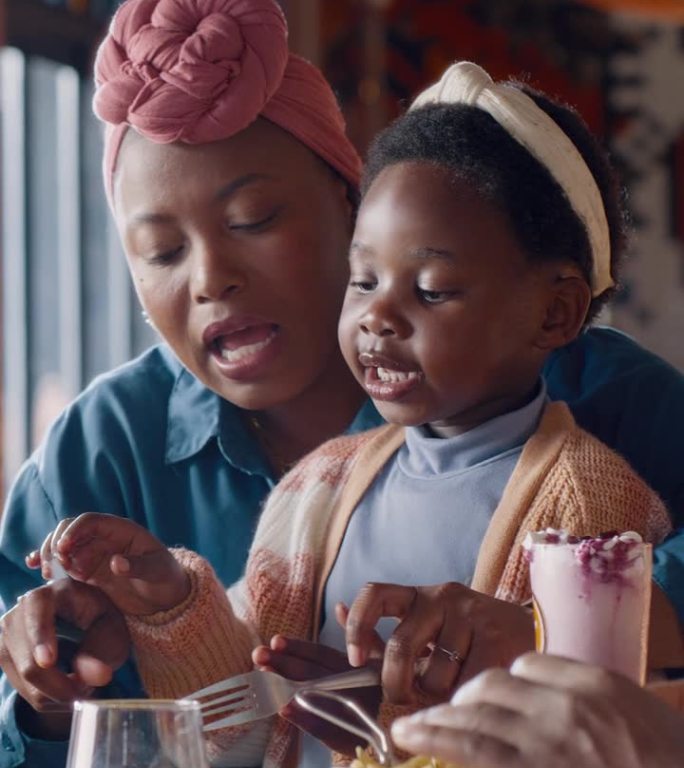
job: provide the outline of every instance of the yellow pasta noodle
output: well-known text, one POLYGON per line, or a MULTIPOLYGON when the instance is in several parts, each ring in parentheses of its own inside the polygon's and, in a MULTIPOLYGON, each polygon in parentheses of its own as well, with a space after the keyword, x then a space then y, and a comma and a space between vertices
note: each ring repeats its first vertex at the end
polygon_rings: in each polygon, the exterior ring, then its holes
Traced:
MULTIPOLYGON (((460 768, 454 764, 448 763, 433 757, 419 756, 414 756, 406 761, 395 766, 392 768, 460 768)), ((384 768, 374 757, 369 754, 368 750, 357 746, 356 751, 356 757, 351 763, 350 768, 384 768)))

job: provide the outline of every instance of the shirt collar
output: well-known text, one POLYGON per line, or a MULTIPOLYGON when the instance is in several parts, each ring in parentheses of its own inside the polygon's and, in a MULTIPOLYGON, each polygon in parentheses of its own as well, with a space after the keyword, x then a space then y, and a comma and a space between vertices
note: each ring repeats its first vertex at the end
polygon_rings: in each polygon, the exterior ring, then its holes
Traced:
MULTIPOLYGON (((226 460, 237 468, 251 474, 260 474, 273 483, 273 474, 264 458, 258 443, 244 422, 241 409, 210 390, 180 364, 169 348, 162 347, 171 369, 176 372, 176 378, 169 400, 165 458, 167 465, 185 460, 198 453, 210 440, 217 438, 220 451, 226 460)), ((354 433, 372 428, 383 422, 381 417, 370 399, 364 403, 345 432, 354 433)))
POLYGON ((175 382, 169 398, 166 443, 166 463, 170 464, 184 460, 200 451, 210 439, 217 437, 220 423, 221 398, 206 387, 182 366, 169 349, 164 348, 166 355, 170 360, 171 367, 177 371, 175 382))
POLYGON ((210 441, 217 439, 219 449, 226 460, 236 468, 249 474, 259 474, 273 484, 273 474, 264 458, 257 442, 245 425, 239 408, 221 397, 208 388, 176 361, 178 372, 169 400, 166 446, 166 463, 171 464, 185 460, 200 452, 210 441))

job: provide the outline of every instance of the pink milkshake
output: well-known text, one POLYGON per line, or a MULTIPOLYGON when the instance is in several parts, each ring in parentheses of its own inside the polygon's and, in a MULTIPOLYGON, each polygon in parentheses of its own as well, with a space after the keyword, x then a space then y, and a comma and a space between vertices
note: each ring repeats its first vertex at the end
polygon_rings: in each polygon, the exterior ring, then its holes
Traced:
POLYGON ((602 666, 621 673, 642 684, 645 679, 648 623, 650 604, 651 574, 651 546, 643 543, 641 536, 633 532, 604 534, 595 538, 573 536, 562 530, 548 530, 528 534, 524 544, 530 564, 530 573, 535 615, 537 650, 559 655, 602 666))

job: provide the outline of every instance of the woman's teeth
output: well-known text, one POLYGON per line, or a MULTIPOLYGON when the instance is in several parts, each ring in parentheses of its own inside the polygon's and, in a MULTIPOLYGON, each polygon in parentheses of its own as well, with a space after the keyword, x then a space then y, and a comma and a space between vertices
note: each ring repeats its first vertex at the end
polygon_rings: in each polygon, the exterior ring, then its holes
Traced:
POLYGON ((377 367, 377 375, 380 380, 384 382, 402 382, 420 378, 420 372, 414 371, 402 372, 380 367, 377 367))
POLYGON ((220 357, 230 363, 238 362, 243 359, 255 354, 269 344, 272 339, 274 334, 270 334, 269 336, 261 341, 244 345, 232 350, 225 347, 219 347, 220 357))

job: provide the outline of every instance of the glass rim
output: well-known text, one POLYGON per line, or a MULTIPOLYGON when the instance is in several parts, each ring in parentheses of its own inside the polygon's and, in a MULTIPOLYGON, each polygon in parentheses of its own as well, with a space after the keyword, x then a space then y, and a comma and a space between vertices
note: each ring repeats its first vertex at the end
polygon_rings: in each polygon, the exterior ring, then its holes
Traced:
POLYGON ((83 711, 89 709, 107 710, 151 711, 161 711, 170 712, 174 711, 189 712, 201 711, 199 702, 191 699, 90 699, 88 700, 77 700, 73 703, 74 711, 83 711))

